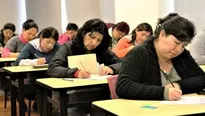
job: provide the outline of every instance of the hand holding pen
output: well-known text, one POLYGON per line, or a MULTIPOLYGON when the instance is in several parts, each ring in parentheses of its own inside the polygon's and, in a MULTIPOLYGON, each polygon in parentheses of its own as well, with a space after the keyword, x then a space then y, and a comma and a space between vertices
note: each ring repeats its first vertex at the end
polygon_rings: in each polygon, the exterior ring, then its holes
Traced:
POLYGON ((46 59, 44 58, 38 58, 37 61, 37 65, 42 65, 46 63, 46 59))
POLYGON ((169 84, 165 85, 165 89, 169 90, 168 91, 167 95, 168 93, 168 99, 174 101, 172 100, 177 100, 181 99, 182 93, 182 92, 179 85, 175 83, 174 83, 171 81, 169 75, 165 72, 167 71, 161 70, 161 71, 163 75, 166 79, 167 80, 170 82, 169 84))
POLYGON ((91 74, 91 72, 85 69, 85 68, 81 61, 79 59, 79 62, 83 69, 79 70, 78 74, 78 78, 89 78, 91 74))

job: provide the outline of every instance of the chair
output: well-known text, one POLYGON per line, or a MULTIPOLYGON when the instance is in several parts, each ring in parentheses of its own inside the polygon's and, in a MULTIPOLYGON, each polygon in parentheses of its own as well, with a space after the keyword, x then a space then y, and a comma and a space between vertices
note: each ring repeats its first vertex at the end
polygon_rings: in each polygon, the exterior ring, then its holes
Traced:
POLYGON ((109 29, 115 26, 115 25, 116 24, 112 23, 108 22, 110 23, 106 23, 107 28, 109 29))
POLYGON ((111 96, 112 100, 113 99, 119 98, 118 97, 115 91, 117 79, 118 77, 118 75, 115 75, 107 78, 108 83, 111 96))

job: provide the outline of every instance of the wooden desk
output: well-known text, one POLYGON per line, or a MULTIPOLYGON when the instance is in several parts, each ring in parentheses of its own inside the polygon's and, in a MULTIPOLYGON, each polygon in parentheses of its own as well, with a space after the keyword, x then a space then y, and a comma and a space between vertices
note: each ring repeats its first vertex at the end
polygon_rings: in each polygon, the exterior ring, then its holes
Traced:
POLYGON ((0 58, 0 62, 3 63, 11 62, 15 62, 16 58, 0 58))
POLYGON ((161 104, 160 101, 147 101, 133 100, 117 99, 113 99, 111 100, 106 100, 93 102, 93 108, 99 109, 107 113, 112 115, 127 116, 131 116, 135 115, 142 116, 150 116, 154 115, 159 116, 172 116, 181 115, 194 114, 205 113, 205 105, 203 104, 188 105, 170 104, 161 104), (158 108, 154 109, 143 108, 141 107, 145 106, 147 105, 156 107, 158 108))
POLYGON ((203 70, 204 72, 205 70, 205 65, 199 65, 203 70))
POLYGON ((67 91, 70 90, 80 89, 85 88, 89 88, 103 86, 108 86, 107 83, 107 79, 101 80, 96 80, 80 79, 76 79, 73 81, 66 81, 60 78, 47 78, 43 79, 37 79, 37 84, 43 87, 45 92, 44 97, 44 102, 45 100, 47 105, 44 105, 44 110, 47 111, 48 114, 45 115, 50 116, 51 109, 51 105, 48 101, 48 97, 50 100, 51 96, 51 92, 54 91, 58 91, 60 94, 60 106, 61 116, 67 116, 67 109, 69 101, 68 100, 68 96, 67 91))
POLYGON ((16 116, 16 98, 17 94, 16 92, 16 88, 14 84, 16 82, 12 82, 16 79, 18 79, 18 86, 19 90, 18 88, 19 102, 19 108, 20 106, 19 110, 20 116, 25 116, 24 105, 24 92, 23 94, 24 78, 25 78, 27 73, 45 72, 47 71, 47 68, 39 68, 35 69, 31 66, 11 66, 9 67, 3 67, 3 70, 11 75, 10 77, 11 83, 11 114, 12 116, 16 116))

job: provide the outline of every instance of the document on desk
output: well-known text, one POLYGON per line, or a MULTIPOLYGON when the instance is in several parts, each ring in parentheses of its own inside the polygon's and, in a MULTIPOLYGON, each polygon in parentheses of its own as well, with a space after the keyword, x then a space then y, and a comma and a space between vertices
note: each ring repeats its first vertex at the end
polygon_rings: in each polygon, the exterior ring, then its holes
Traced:
POLYGON ((112 75, 99 76, 101 75, 89 75, 92 77, 88 78, 63 78, 63 80, 68 81, 72 81, 80 79, 84 79, 93 80, 99 80, 106 79, 112 75))
POLYGON ((205 104, 205 96, 182 96, 181 100, 175 101, 161 101, 161 104, 205 104))
POLYGON ((107 78, 111 76, 112 75, 103 75, 105 76, 96 75, 92 74, 94 75, 91 74, 91 77, 87 79, 96 80, 107 79, 107 78))

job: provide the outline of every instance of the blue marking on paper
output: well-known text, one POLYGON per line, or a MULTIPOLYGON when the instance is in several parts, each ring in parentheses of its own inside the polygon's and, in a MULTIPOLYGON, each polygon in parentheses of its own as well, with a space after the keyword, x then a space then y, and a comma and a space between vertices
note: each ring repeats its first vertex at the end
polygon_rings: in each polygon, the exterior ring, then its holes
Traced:
POLYGON ((141 108, 150 109, 156 109, 157 107, 149 105, 144 105, 146 106, 142 106, 141 108))

